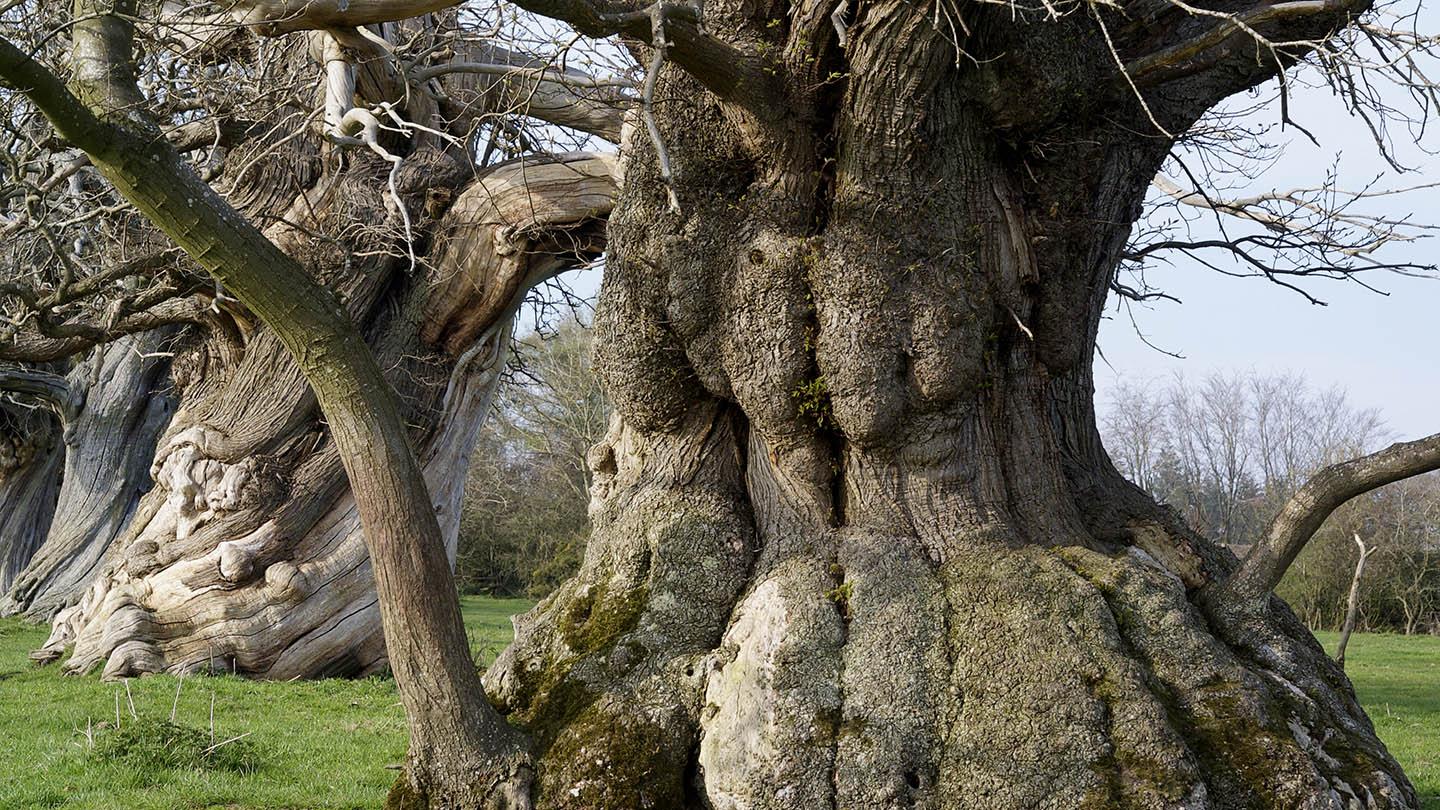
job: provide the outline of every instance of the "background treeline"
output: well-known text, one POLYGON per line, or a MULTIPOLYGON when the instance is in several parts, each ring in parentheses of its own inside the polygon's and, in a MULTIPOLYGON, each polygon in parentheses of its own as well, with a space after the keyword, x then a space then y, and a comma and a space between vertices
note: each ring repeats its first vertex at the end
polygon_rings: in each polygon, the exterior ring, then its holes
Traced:
MULTIPOLYGON (((1214 374, 1196 382, 1178 376, 1164 381, 1123 381, 1111 392, 1101 421, 1106 446, 1122 473, 1177 510, 1199 531, 1228 543, 1242 556, 1281 506, 1318 468, 1376 449, 1392 439, 1376 411, 1354 408, 1341 388, 1317 389, 1299 375, 1214 374)), ((1332 516, 1292 567, 1278 591, 1314 629, 1334 629, 1342 622, 1357 550, 1351 538, 1355 532, 1380 550, 1367 562, 1359 618, 1361 629, 1440 633, 1440 477, 1432 474, 1385 487, 1346 504, 1332 516)))
POLYGON ((508 381, 499 394, 494 411, 484 425, 472 460, 462 512, 457 563, 457 581, 465 592, 536 598, 546 595, 578 568, 588 530, 589 472, 585 462, 586 451, 605 435, 610 410, 590 369, 590 331, 573 318, 562 322, 544 337, 534 334, 520 340, 508 381))

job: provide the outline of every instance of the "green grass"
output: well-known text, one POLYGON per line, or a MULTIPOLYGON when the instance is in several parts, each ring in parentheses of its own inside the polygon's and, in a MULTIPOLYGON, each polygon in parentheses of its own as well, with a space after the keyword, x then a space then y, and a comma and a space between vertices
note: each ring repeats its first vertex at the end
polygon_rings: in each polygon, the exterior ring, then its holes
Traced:
MULTIPOLYGON (((25 655, 44 641, 46 629, 0 619, 0 810, 57 807, 100 810, 169 810, 218 807, 227 810, 377 808, 393 780, 407 744, 404 720, 391 680, 381 678, 280 683, 254 682, 232 677, 192 677, 183 682, 174 722, 209 737, 211 700, 213 695, 216 742, 243 734, 247 753, 244 768, 205 759, 202 766, 160 767, 154 763, 174 753, 162 747, 177 736, 194 745, 194 734, 167 729, 178 680, 164 675, 131 681, 128 701, 124 689, 95 678, 60 678, 55 668, 35 669, 25 655), (130 716, 129 699, 149 726, 173 734, 158 743, 148 737, 106 758, 87 748, 85 733, 88 724, 100 742, 115 722, 116 702, 132 733, 141 729, 130 716)), ((1425 810, 1440 810, 1440 639, 1358 634, 1351 642, 1349 670, 1380 734, 1425 797, 1425 810)), ((487 664, 510 637, 509 615, 529 608, 529 601, 469 597, 462 601, 472 649, 487 664)), ((1334 634, 1322 634, 1322 640, 1333 650, 1334 634)))
MULTIPOLYGON (((1355 634, 1350 640, 1347 651, 1346 670, 1355 686, 1358 696, 1390 752, 1402 765, 1421 797, 1423 810, 1440 810, 1440 637, 1384 634, 1355 634)), ((1328 652, 1334 652, 1339 634, 1316 633, 1328 652)))
MULTIPOLYGON (((394 779, 406 749, 405 719, 391 680, 385 678, 264 683, 229 676, 185 678, 175 716, 176 723, 209 734, 210 701, 213 694, 216 742, 243 734, 259 765, 251 774, 240 770, 148 767, 131 756, 104 759, 84 747, 86 725, 114 724, 118 698, 122 723, 131 722, 129 699, 141 718, 152 723, 169 720, 178 680, 162 675, 132 680, 128 699, 122 687, 100 682, 98 677, 61 677, 56 667, 34 668, 26 655, 45 641, 47 629, 0 619, 0 810, 57 807, 100 810, 173 810, 180 808, 305 808, 378 808, 394 779)), ((463 605, 473 653, 487 665, 511 637, 510 615, 530 608, 529 601, 465 598, 463 605)), ((109 727, 93 732, 103 741, 109 727)))
POLYGON ((502 599, 474 596, 461 597, 462 615, 473 656, 484 665, 488 665, 513 638, 513 631, 510 619, 513 615, 527 611, 534 605, 533 601, 518 598, 502 599))

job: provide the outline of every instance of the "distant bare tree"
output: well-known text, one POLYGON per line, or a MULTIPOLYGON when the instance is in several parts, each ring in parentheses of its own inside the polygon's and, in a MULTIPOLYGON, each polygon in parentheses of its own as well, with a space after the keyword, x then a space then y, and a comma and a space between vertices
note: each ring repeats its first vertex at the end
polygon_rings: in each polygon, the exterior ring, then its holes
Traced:
POLYGON ((1110 392, 1108 405, 1101 418, 1106 447, 1117 466, 1128 478, 1146 490, 1153 491, 1156 483, 1156 469, 1162 449, 1167 445, 1167 413, 1162 394, 1145 381, 1122 379, 1110 392))
POLYGON ((546 595, 578 568, 589 526, 586 506, 592 477, 585 459, 590 448, 604 438, 611 412, 590 366, 591 331, 572 318, 559 324, 544 338, 531 334, 518 345, 512 383, 501 392, 493 417, 485 423, 467 481, 460 528, 457 573, 461 586, 492 593, 538 597, 546 595))
POLYGON ((1375 594, 1376 611, 1382 621, 1392 621, 1409 636, 1440 620, 1440 477, 1432 474, 1391 485, 1365 500, 1374 502, 1368 522, 1378 536, 1384 536, 1384 545, 1376 561, 1371 590, 1375 594))
MULTIPOLYGON (((1122 380, 1116 388, 1102 422, 1106 444, 1127 476, 1143 458, 1144 487, 1176 508, 1197 528, 1217 535, 1242 552, 1258 541, 1267 521, 1276 515, 1302 484, 1328 465, 1365 453, 1378 444, 1386 432, 1377 411, 1355 408, 1341 388, 1316 389, 1301 374, 1251 374, 1209 375, 1197 386, 1178 376, 1165 385, 1122 380)), ((1351 572, 1352 533, 1361 532, 1387 538, 1372 567, 1370 583, 1359 598, 1359 620, 1363 628, 1390 626, 1412 633, 1434 614, 1435 589, 1440 586, 1440 549, 1433 541, 1440 516, 1433 477, 1420 477, 1367 493, 1336 510, 1295 562, 1280 590, 1311 626, 1335 628, 1344 623, 1351 572)))

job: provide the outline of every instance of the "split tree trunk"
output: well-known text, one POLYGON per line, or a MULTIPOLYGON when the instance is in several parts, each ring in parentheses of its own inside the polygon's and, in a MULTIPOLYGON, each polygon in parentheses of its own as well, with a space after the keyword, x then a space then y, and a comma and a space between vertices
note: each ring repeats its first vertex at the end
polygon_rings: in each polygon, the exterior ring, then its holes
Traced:
POLYGON ((1088 108, 1085 87, 1108 80, 1108 55, 1082 19, 1050 23, 1044 40, 1019 23, 959 62, 922 7, 884 2, 861 5, 850 29, 844 91, 826 85, 838 70, 828 17, 795 15, 789 41, 814 44, 811 82, 792 91, 817 118, 759 122, 713 102, 696 82, 668 69, 657 92, 660 129, 675 163, 682 213, 672 213, 648 144, 632 139, 621 152, 634 155, 610 227, 609 256, 597 318, 596 366, 618 411, 608 437, 591 453, 593 533, 580 574, 517 623, 516 639, 485 677, 493 701, 535 739, 537 807, 786 810, 790 808, 1416 808, 1415 792, 1376 736, 1342 672, 1279 600, 1244 621, 1209 617, 1195 594, 1233 569, 1236 561, 1120 477, 1096 434, 1090 366, 1109 278, 1169 140, 1145 136, 1142 111, 1088 108), (1036 50, 1055 61, 1049 72, 1027 74, 1016 60, 1036 50))
MULTIPOLYGON (((103 666, 104 677, 213 670, 273 679, 374 673, 388 664, 373 576, 353 495, 311 389, 275 333, 226 316, 208 336, 181 346, 173 363, 179 407, 144 460, 145 481, 155 481, 110 542, 83 546, 104 553, 96 573, 72 589, 37 660, 54 661, 73 648, 64 668, 79 673, 103 666)), ((360 156, 349 169, 321 180, 311 199, 295 204, 287 220, 300 225, 271 228, 271 240, 315 266, 370 334, 371 345, 400 396, 452 563, 468 458, 503 367, 509 322, 523 290, 596 250, 597 229, 613 200, 612 160, 598 156, 502 166, 469 183, 469 169, 419 155, 406 174, 407 204, 426 211, 416 198, 448 191, 454 200, 440 219, 418 223, 434 233, 430 272, 406 275, 404 263, 380 245, 349 242, 349 251, 380 256, 368 264, 316 246, 341 243, 354 221, 386 221, 384 164, 360 156), (559 231, 564 250, 548 241, 559 231)))

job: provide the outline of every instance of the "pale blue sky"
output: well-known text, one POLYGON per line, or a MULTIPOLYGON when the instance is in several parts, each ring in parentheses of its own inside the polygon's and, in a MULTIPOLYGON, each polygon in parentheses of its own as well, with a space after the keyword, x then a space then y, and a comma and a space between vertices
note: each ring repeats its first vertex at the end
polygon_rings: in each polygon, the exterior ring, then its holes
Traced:
MULTIPOLYGON (((1260 279, 1229 278, 1188 260, 1170 266, 1156 266, 1146 273, 1150 282, 1181 299, 1183 304, 1162 301, 1133 311, 1140 330, 1152 344, 1185 357, 1176 360, 1143 344, 1127 314, 1111 305, 1098 342, 1105 357, 1095 365, 1098 404, 1104 408, 1107 393, 1119 376, 1160 379, 1177 370, 1195 378, 1214 370, 1301 371, 1317 386, 1344 386, 1356 406, 1379 409, 1397 439, 1417 438, 1440 431, 1440 278, 1421 279, 1380 272, 1365 275, 1366 281, 1390 294, 1384 297, 1348 281, 1316 279, 1303 285, 1329 306, 1313 306, 1300 295, 1260 279)), ((1296 91, 1291 100, 1291 115, 1317 136, 1319 148, 1301 136, 1273 138, 1285 144, 1283 155, 1266 177, 1248 187, 1252 193, 1319 183, 1338 154, 1341 187, 1357 188, 1385 172, 1379 187, 1395 188, 1440 182, 1440 160, 1406 144, 1410 133, 1395 131, 1403 163, 1418 170, 1400 175, 1388 170, 1363 123, 1349 117, 1328 91, 1296 91)), ((1392 217, 1412 213, 1416 222, 1440 225, 1440 190, 1430 189, 1384 199, 1377 209, 1392 217)), ((1387 248, 1386 261, 1440 264, 1439 236, 1387 248)), ((1440 136, 1421 141, 1430 148, 1440 148, 1440 136)), ((1279 117, 1274 109, 1256 114, 1262 119, 1279 117)))
MULTIPOLYGON (((1162 301, 1133 311, 1139 327, 1151 343, 1184 357, 1176 360, 1143 343, 1125 312, 1110 308, 1099 338, 1104 358, 1096 361, 1097 406, 1104 409, 1108 392, 1120 377, 1163 380, 1176 370, 1195 378, 1213 371, 1301 372, 1318 387, 1339 385, 1348 391, 1352 405, 1379 410, 1396 439, 1417 438, 1440 430, 1440 279, 1408 278, 1388 273, 1366 274, 1367 282, 1390 294, 1380 295, 1352 282, 1314 279, 1304 286, 1329 306, 1315 306, 1299 295, 1263 280, 1230 278, 1183 259, 1171 265, 1154 265, 1146 274, 1151 283, 1182 300, 1183 304, 1162 301)), ((1338 155, 1339 186, 1357 188, 1385 174, 1378 187, 1395 188, 1440 182, 1440 160, 1406 144, 1413 139, 1404 131, 1393 132, 1403 163, 1417 170, 1398 176, 1386 166, 1363 123, 1350 117, 1328 92, 1296 86, 1292 89, 1291 116, 1317 136, 1319 147, 1296 134, 1273 133, 1269 140, 1284 144, 1283 155, 1266 175, 1249 185, 1248 193, 1319 184, 1338 155)), ((1416 222, 1440 225, 1440 188, 1385 199, 1376 210, 1392 217, 1412 213, 1416 222)), ((1440 263, 1439 236, 1389 248, 1382 258, 1389 262, 1440 263)), ((593 296, 599 283, 599 272, 587 271, 566 279, 580 293, 593 296)), ((1253 114, 1251 121, 1270 123, 1279 117, 1274 107, 1253 114)), ((1440 137, 1431 137, 1427 146, 1440 149, 1440 137)))

